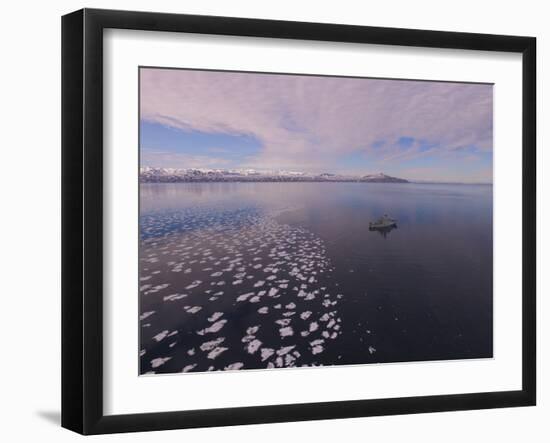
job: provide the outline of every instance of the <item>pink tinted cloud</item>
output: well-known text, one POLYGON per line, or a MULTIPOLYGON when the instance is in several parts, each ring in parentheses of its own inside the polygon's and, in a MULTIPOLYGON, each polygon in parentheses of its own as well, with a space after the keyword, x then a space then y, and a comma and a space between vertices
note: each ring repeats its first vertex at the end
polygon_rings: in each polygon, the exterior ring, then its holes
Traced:
MULTIPOLYGON (((397 158, 403 155, 396 143, 399 138, 404 136, 438 145, 431 149, 431 155, 473 145, 484 151, 492 151, 492 85, 432 82, 237 73, 166 69, 141 69, 141 118, 186 130, 250 135, 258 139, 263 149, 250 166, 322 168, 344 155, 359 151, 374 159, 397 158), (381 140, 387 141, 382 148, 372 148, 373 144, 381 140)), ((404 158, 424 155, 417 143, 407 150, 404 158)))

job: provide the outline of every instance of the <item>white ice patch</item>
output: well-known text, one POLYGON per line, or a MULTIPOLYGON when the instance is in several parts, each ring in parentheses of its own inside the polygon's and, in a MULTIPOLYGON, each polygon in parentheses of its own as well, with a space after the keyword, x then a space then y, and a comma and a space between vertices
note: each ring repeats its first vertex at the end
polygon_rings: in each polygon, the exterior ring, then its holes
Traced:
POLYGON ((261 358, 263 362, 273 355, 275 351, 273 349, 269 348, 262 348, 261 351, 261 358))
POLYGON ((223 328, 223 327, 227 321, 226 319, 222 319, 217 322, 213 323, 210 327, 197 331, 198 336, 199 335, 204 335, 208 333, 213 333, 217 332, 223 328))
POLYGON ((208 354, 207 357, 209 359, 213 359, 217 358, 220 354, 227 350, 229 348, 221 347, 217 347, 208 354))
POLYGON ((181 299, 187 297, 187 294, 180 294, 177 293, 173 294, 166 296, 163 297, 163 301, 173 301, 181 299))
POLYGON ((282 356, 286 354, 292 350, 297 346, 295 345, 291 345, 293 346, 289 346, 283 347, 278 350, 277 351, 277 355, 282 356))
POLYGON ((236 300, 237 300, 237 302, 245 301, 250 297, 256 294, 253 292, 248 292, 250 293, 243 294, 238 296, 236 300))
POLYGON ((223 312, 214 312, 209 318, 208 316, 208 321, 210 322, 214 322, 224 315, 223 312))
POLYGON ((160 333, 154 336, 153 339, 158 342, 159 342, 165 338, 168 335, 169 331, 167 330, 165 330, 160 333))
POLYGON ((283 337, 292 336, 294 332, 292 328, 293 327, 287 326, 285 327, 284 327, 279 330, 281 337, 283 337))
POLYGON ((220 337, 213 340, 201 344, 200 349, 203 351, 210 351, 216 347, 224 341, 225 339, 224 337, 220 337))
POLYGON ((161 366, 171 359, 173 357, 166 357, 164 358, 156 358, 152 360, 151 361, 151 367, 154 368, 161 366))
POLYGON ((312 354, 315 355, 323 352, 324 349, 323 346, 319 345, 312 347, 312 354))
POLYGON ((312 314, 312 312, 310 311, 305 311, 300 314, 300 318, 303 320, 307 320, 312 314))
POLYGON ((144 312, 144 313, 140 315, 139 319, 142 320, 143 320, 147 318, 155 313, 155 311, 147 311, 149 312, 144 312))
POLYGON ((191 307, 184 308, 186 311, 187 312, 191 314, 195 314, 199 312, 202 308, 201 306, 195 306, 191 307))
POLYGON ((254 354, 259 348, 262 344, 263 343, 259 340, 256 339, 247 344, 249 345, 247 347, 247 352, 250 354, 254 354))
POLYGON ((186 290, 192 289, 198 286, 203 282, 199 280, 196 280, 192 282, 193 283, 185 287, 186 290))
POLYGON ((225 367, 224 370, 237 370, 241 369, 244 365, 244 363, 240 362, 235 362, 225 367))

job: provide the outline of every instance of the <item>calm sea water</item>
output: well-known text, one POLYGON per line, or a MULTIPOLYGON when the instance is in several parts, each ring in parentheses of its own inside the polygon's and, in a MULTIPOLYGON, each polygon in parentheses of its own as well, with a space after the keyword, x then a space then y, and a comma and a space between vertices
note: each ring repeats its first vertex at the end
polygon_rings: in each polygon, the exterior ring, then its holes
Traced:
POLYGON ((168 373, 172 372, 436 360, 492 357, 492 185, 465 185, 340 183, 184 183, 176 184, 141 184, 140 291, 141 373, 168 373), (368 222, 386 213, 398 220, 397 227, 388 232, 369 231, 368 222))

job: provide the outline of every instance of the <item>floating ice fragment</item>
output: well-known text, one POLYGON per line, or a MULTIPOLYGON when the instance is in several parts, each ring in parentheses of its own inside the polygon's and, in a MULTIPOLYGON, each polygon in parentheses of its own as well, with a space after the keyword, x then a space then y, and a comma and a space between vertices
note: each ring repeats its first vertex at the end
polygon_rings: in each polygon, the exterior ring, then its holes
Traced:
POLYGON ((197 331, 198 336, 199 335, 203 335, 207 333, 213 333, 217 332, 222 329, 225 324, 228 321, 225 319, 223 319, 213 324, 210 327, 197 331))
POLYGON ((189 285, 184 288, 187 290, 192 289, 198 286, 203 282, 199 280, 195 280, 189 285))
POLYGON ((324 349, 323 346, 319 345, 312 347, 312 354, 315 355, 319 353, 323 352, 324 349))
POLYGON ((238 296, 236 300, 238 301, 236 302, 245 301, 250 297, 256 294, 253 292, 248 292, 250 293, 243 294, 238 296))
POLYGON ((186 311, 187 312, 191 314, 195 314, 199 312, 202 308, 201 306, 194 306, 192 307, 184 308, 186 311))
POLYGON ((294 332, 293 331, 292 327, 288 326, 286 327, 284 327, 279 330, 281 337, 283 337, 292 336, 294 332))
POLYGON ((277 352, 277 355, 282 356, 286 354, 296 347, 296 345, 290 345, 292 346, 288 346, 280 348, 277 352))
POLYGON ((261 351, 261 360, 264 361, 268 359, 269 357, 273 355, 275 351, 273 349, 269 348, 262 348, 261 351))
POLYGON ((147 311, 149 312, 144 312, 144 313, 140 315, 139 319, 142 320, 146 319, 147 318, 156 312, 154 311, 147 311))
POLYGON ((244 363, 240 362, 235 362, 225 367, 224 370, 237 370, 241 369, 244 365, 244 363))
POLYGON ((192 364, 185 366, 182 370, 182 372, 188 372, 195 368, 198 365, 196 364, 192 364))
POLYGON ((214 322, 219 319, 219 318, 223 316, 223 312, 214 312, 209 318, 208 316, 208 321, 210 322, 214 322))
POLYGON ((164 358, 156 358, 152 360, 151 361, 151 366, 152 368, 156 368, 164 364, 172 358, 173 357, 168 357, 164 358))
POLYGON ((275 323, 281 326, 286 326, 290 324, 291 320, 291 319, 286 318, 284 319, 280 319, 275 321, 275 323))
POLYGON ((226 339, 223 337, 219 337, 215 339, 204 343, 200 345, 200 349, 203 351, 210 351, 216 347, 224 341, 226 339))
POLYGON ((169 331, 167 330, 165 330, 160 333, 154 336, 153 339, 158 342, 159 342, 165 338, 168 335, 169 331))
POLYGON ((221 347, 217 347, 208 354, 207 357, 209 359, 214 359, 222 353, 228 349, 229 348, 221 347))
POLYGON ((255 340, 252 341, 248 343, 247 350, 248 353, 253 354, 258 350, 262 343, 260 340, 255 339, 255 340))
POLYGON ((372 346, 370 346, 369 345, 368 350, 371 355, 375 353, 376 351, 376 349, 372 346))

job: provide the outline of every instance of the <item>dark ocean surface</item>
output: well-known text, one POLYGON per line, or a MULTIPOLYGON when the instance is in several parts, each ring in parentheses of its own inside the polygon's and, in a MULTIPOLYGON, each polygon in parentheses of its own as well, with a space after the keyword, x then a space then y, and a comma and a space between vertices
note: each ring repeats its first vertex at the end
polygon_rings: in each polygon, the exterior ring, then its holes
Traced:
POLYGON ((172 373, 177 372, 460 359, 492 357, 492 249, 492 185, 387 184, 361 183, 183 183, 140 185, 140 373, 172 373), (370 231, 367 223, 385 214, 397 219, 397 227, 386 232, 370 231))

